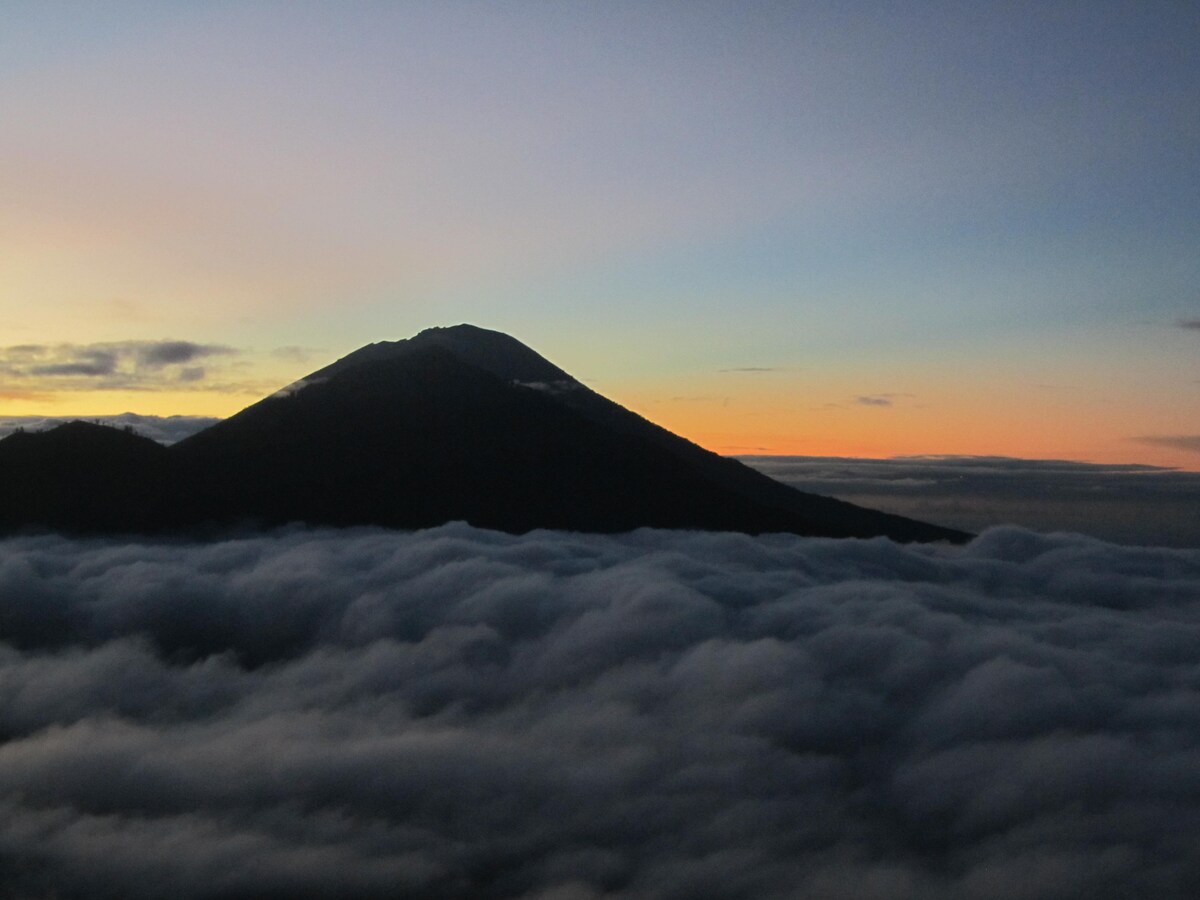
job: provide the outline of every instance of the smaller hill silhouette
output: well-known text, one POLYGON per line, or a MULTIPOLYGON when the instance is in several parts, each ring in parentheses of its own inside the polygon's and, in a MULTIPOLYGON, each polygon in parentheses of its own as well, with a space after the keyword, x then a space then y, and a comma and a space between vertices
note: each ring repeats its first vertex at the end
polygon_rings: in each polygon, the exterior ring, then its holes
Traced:
POLYGON ((461 519, 473 525, 518 533, 537 528, 614 532, 644 527, 867 537, 881 535, 904 541, 963 540, 966 534, 793 490, 735 461, 711 453, 604 398, 509 335, 467 325, 430 329, 407 340, 370 344, 170 448, 116 430, 78 422, 39 435, 14 435, 0 442, 0 478, 28 482, 19 502, 8 507, 0 528, 46 527, 70 531, 174 532, 303 522, 316 525, 378 525, 408 530, 461 519))
POLYGON ((0 531, 37 528, 76 532, 155 531, 161 527, 160 499, 157 493, 168 479, 170 460, 168 450, 157 442, 122 429, 76 420, 39 433, 17 432, 0 441, 0 482, 3 499, 0 503, 0 531))

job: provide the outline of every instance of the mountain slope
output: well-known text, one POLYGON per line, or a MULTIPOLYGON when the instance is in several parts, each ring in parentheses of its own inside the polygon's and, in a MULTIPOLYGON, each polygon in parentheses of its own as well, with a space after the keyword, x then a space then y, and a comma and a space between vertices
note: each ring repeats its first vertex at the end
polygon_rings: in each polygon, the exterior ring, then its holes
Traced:
POLYGON ((518 341, 498 332, 462 325, 425 331, 408 340, 370 344, 168 449, 100 425, 36 435, 15 435, 0 443, 0 463, 13 485, 25 478, 29 486, 0 518, 4 531, 27 525, 86 531, 175 531, 302 522, 333 526, 365 525, 416 528, 457 520, 514 533, 539 528, 610 532, 650 527, 868 537, 882 534, 900 540, 961 540, 967 535, 791 489, 735 461, 712 454, 602 397, 518 341))
POLYGON ((417 527, 456 519, 511 532, 543 527, 616 532, 641 526, 856 536, 888 535, 900 540, 957 539, 958 533, 793 490, 735 461, 710 453, 598 395, 515 339, 496 332, 463 325, 425 331, 410 340, 368 345, 171 449, 202 486, 190 518, 289 521, 417 527))

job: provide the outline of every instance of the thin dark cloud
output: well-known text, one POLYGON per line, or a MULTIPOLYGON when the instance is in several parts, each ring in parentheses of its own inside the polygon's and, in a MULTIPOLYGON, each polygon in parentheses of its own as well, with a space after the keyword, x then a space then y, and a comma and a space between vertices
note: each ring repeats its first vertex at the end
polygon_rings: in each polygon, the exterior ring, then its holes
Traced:
POLYGON ((270 351, 271 356, 279 359, 298 364, 305 364, 324 352, 318 349, 300 346, 283 346, 270 351))
POLYGON ((118 355, 116 351, 82 348, 73 348, 70 354, 75 360, 71 362, 32 366, 28 371, 35 376, 70 376, 74 375, 91 377, 112 375, 116 371, 118 363, 118 355))
POLYGON ((901 398, 906 399, 911 399, 915 396, 911 393, 901 392, 886 392, 867 395, 861 395, 856 397, 854 402, 859 405, 863 405, 871 407, 890 407, 894 405, 896 400, 901 398))
POLYGON ((229 355, 237 352, 231 348, 218 345, 203 345, 185 341, 164 341, 140 345, 136 349, 138 364, 152 368, 160 368, 168 365, 189 363, 195 360, 216 355, 229 355))
POLYGON ((1184 318, 1177 321, 1178 327, 1191 330, 1200 330, 1200 318, 1184 318))
POLYGON ((779 367, 762 367, 748 366, 746 367, 736 367, 719 369, 718 371, 724 373, 766 373, 784 371, 779 367))
POLYGON ((1200 435, 1160 435, 1156 436, 1140 436, 1133 439, 1136 441, 1145 444, 1195 452, 1200 452, 1200 435))
POLYGON ((519 538, 453 525, 416 534, 302 531, 192 545, 21 538, 0 543, 0 859, 7 895, 72 897, 391 896, 510 898, 836 898, 1193 897, 1200 891, 1197 682, 1200 660, 1200 552, 1117 547, 1086 538, 998 528, 962 548, 904 547, 892 543, 643 531, 613 538, 538 531, 519 538))
POLYGON ((869 459, 824 457, 745 456, 743 461, 795 488, 973 532, 995 525, 1011 523, 1046 531, 1076 531, 1123 543, 1200 547, 1200 521, 1194 511, 1200 507, 1200 473, 1141 465, 1102 465, 1064 461, 968 456, 936 456, 869 459))

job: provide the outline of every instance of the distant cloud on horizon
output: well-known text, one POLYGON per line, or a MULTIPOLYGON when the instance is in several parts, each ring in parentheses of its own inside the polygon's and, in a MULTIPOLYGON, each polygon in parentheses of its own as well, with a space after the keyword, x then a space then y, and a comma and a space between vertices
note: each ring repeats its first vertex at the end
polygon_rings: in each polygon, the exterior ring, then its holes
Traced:
POLYGON ((859 405, 874 407, 889 407, 893 405, 893 401, 889 395, 859 395, 854 401, 859 405))
POLYGON ((1200 453, 1200 435, 1148 435, 1131 438, 1137 442, 1148 445, 1165 447, 1200 453))
POLYGON ((1185 318, 1179 320, 1177 323, 1178 327, 1191 330, 1200 330, 1200 318, 1185 318))
POLYGON ((1200 547, 1200 521, 1194 512, 1200 507, 1200 473, 1139 464, 1097 464, 1064 460, 1044 460, 989 456, 914 456, 879 459, 843 457, 768 456, 744 455, 743 462, 797 489, 830 496, 877 509, 972 532, 1008 522, 1043 531, 1073 531, 1127 544, 1200 547))

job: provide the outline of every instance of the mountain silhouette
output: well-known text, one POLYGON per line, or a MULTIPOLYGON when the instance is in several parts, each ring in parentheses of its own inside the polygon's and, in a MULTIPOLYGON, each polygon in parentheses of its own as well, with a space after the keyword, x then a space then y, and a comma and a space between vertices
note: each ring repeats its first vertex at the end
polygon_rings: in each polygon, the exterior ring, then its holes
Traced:
POLYGON ((268 527, 293 522, 333 526, 372 525, 410 529, 463 520, 480 527, 519 533, 538 528, 614 533, 644 527, 866 537, 882 535, 903 541, 962 540, 968 535, 788 488, 736 461, 711 453, 604 398, 509 335, 468 325, 426 330, 407 340, 370 344, 169 448, 101 426, 74 423, 40 434, 13 435, 0 442, 0 480, 27 481, 28 487, 0 518, 0 528, 37 527, 90 532, 183 532, 239 526, 268 527))

